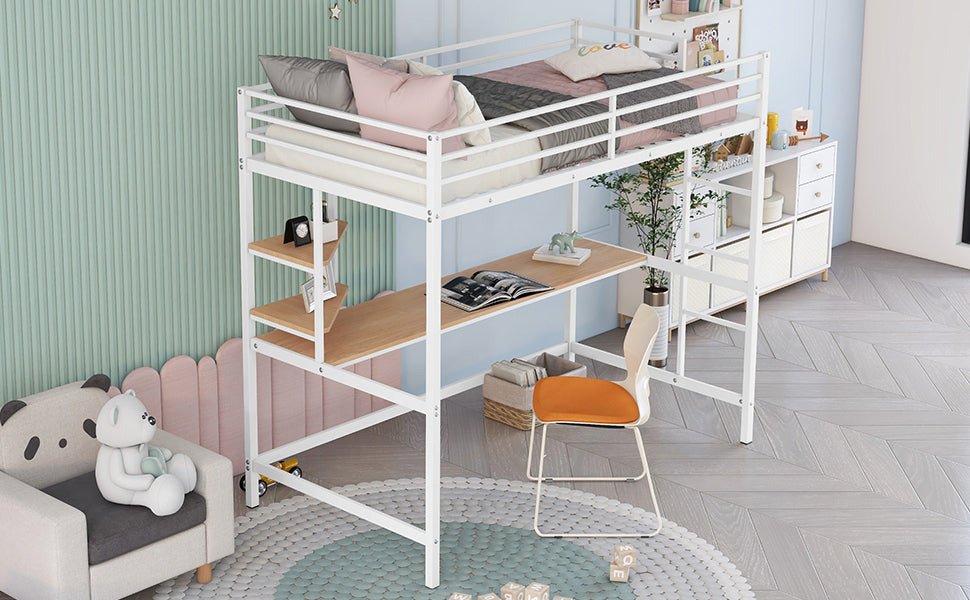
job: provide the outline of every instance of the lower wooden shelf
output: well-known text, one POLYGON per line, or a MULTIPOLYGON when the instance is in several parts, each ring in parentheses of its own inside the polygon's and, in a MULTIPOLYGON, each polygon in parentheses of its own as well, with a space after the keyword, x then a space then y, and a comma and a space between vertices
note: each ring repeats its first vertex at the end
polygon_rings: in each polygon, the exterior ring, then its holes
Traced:
MULTIPOLYGON (((325 339, 325 362, 336 366, 418 340, 425 336, 425 285, 422 284, 343 309, 325 339)), ((535 248, 442 278, 442 283, 457 275, 469 275, 480 270, 501 270, 510 271, 551 286, 554 290, 470 312, 442 303, 441 308, 441 326, 443 331, 490 315, 536 298, 553 294, 631 267, 644 261, 646 257, 641 253, 589 240, 580 240, 575 245, 593 250, 589 259, 579 267, 531 260, 535 248)), ((256 337, 261 340, 312 358, 314 354, 314 342, 278 329, 256 337)))
MULTIPOLYGON (((302 333, 310 337, 314 336, 314 313, 306 313, 302 296, 298 295, 254 308, 250 311, 252 316, 288 329, 302 333)), ((324 332, 329 333, 333 327, 339 310, 343 304, 349 292, 349 287, 343 284, 336 283, 336 297, 324 301, 324 332)), ((298 336, 291 336, 301 340, 298 336)), ((304 340, 311 344, 310 340, 304 340)))

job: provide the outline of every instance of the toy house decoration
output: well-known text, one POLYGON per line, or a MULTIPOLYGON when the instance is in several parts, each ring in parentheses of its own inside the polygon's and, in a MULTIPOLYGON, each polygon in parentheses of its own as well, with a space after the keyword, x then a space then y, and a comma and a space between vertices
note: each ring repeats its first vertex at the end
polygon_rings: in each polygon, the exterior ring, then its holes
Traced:
POLYGON ((732 153, 730 149, 722 142, 713 153, 713 160, 717 162, 726 161, 730 157, 732 153))

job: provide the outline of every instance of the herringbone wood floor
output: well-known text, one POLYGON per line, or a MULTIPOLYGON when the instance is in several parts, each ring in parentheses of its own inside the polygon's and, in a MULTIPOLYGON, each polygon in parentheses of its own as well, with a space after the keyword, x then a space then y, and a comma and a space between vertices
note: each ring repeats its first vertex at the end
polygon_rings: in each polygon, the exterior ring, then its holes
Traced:
MULTIPOLYGON (((761 600, 870 599, 967 600, 970 586, 970 272, 857 244, 836 247, 829 282, 811 279, 762 298, 755 439, 749 447, 737 444, 739 415, 734 407, 655 383, 652 387, 652 417, 643 432, 664 515, 716 544, 748 577, 761 600)), ((423 421, 407 416, 300 457, 306 475, 330 486, 375 479, 421 476, 423 421)), ((524 479, 527 434, 483 418, 479 389, 445 401, 442 474, 524 479)), ((630 473, 637 467, 635 448, 622 432, 564 428, 550 432, 550 466, 565 474, 630 473)), ((698 323, 687 328, 687 350, 693 374, 710 381, 734 386, 740 382, 741 340, 725 328, 698 323)), ((649 508, 645 482, 634 484, 576 484, 578 488, 649 508)), ((616 330, 594 338, 591 343, 618 351, 624 332, 616 330)), ((619 378, 614 369, 590 364, 593 376, 619 378)), ((293 494, 285 488, 271 488, 264 503, 293 494)), ((734 309, 722 315, 740 321, 743 309, 734 309)))

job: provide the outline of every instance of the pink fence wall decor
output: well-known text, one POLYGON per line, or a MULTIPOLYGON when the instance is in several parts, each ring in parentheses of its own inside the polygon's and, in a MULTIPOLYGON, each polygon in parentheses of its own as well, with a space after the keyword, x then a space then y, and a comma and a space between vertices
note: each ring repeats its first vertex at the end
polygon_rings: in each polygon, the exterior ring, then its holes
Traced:
MULTIPOLYGON (((236 475, 244 471, 242 373, 242 339, 234 338, 221 345, 214 358, 205 356, 198 363, 189 356, 177 356, 166 362, 159 371, 146 367, 135 369, 123 381, 121 391, 134 390, 146 407, 158 420, 160 428, 231 458, 236 475)), ((387 406, 388 402, 262 355, 257 355, 257 391, 259 426, 259 452, 265 451, 387 406)), ((401 360, 399 350, 352 366, 354 372, 396 388, 401 385, 401 360)))

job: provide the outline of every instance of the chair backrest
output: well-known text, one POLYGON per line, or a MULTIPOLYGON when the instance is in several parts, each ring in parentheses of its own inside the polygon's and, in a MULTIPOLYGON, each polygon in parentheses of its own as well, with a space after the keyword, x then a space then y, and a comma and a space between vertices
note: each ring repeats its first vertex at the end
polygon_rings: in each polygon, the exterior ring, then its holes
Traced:
POLYGON ((0 470, 36 488, 43 488, 94 470, 97 454, 101 445, 95 438, 96 430, 95 425, 98 414, 107 399, 108 380, 105 376, 96 376, 85 382, 73 383, 4 404, 0 409, 0 470))
POLYGON ((636 425, 646 422, 650 415, 649 394, 649 378, 648 365, 649 357, 659 329, 659 317, 656 311, 648 305, 642 303, 637 310, 628 329, 624 342, 624 355, 627 368, 627 378, 619 383, 635 398, 640 415, 636 425))

